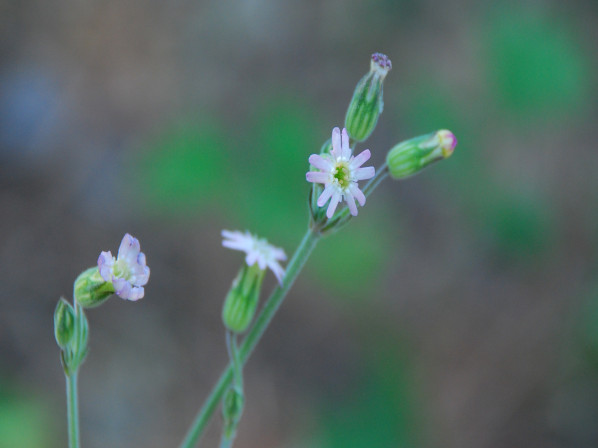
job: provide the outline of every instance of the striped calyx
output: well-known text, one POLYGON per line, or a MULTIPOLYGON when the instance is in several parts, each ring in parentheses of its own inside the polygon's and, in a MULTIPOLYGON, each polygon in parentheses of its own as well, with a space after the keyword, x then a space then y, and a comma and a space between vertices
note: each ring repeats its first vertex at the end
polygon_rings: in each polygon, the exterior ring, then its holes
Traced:
POLYGON ((356 87, 345 118, 345 126, 350 137, 356 141, 363 141, 367 139, 373 131, 376 126, 379 116, 383 110, 383 83, 386 76, 392 67, 390 59, 386 56, 380 53, 374 53, 371 58, 370 71, 359 82, 356 87))
POLYGON ((454 135, 449 130, 440 130, 429 134, 417 137, 400 143, 394 146, 389 152, 386 159, 390 175, 396 179, 400 179, 408 177, 417 173, 427 166, 437 161, 450 157, 456 147, 457 141, 454 135))
POLYGON ((238 275, 235 279, 225 301, 222 312, 222 319, 227 329, 235 333, 242 333, 248 328, 252 321, 257 308, 261 286, 265 271, 261 269, 257 263, 249 267, 244 263, 238 275))

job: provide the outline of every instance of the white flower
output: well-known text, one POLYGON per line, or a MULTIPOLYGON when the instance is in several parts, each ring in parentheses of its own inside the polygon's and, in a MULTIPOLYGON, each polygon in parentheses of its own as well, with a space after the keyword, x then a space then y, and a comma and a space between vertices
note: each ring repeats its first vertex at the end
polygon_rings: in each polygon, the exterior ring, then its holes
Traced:
POLYGON ((362 207, 366 201, 365 196, 358 186, 357 181, 372 178, 375 174, 374 166, 360 168, 371 156, 370 150, 366 149, 357 156, 352 156, 352 151, 349 145, 349 139, 346 129, 342 129, 342 139, 340 129, 336 126, 332 132, 332 149, 330 153, 321 155, 313 154, 308 158, 310 163, 320 171, 310 171, 305 175, 308 182, 325 184, 324 190, 317 200, 317 205, 322 208, 330 198, 326 214, 328 218, 332 217, 339 202, 344 199, 347 204, 352 215, 356 217, 358 213, 355 198, 362 207))
POLYGON ((122 298, 134 301, 141 299, 144 295, 144 290, 143 285, 147 284, 151 270, 146 265, 146 258, 144 253, 140 252, 140 245, 138 240, 127 233, 123 238, 118 251, 118 258, 113 257, 110 251, 101 253, 98 259, 98 267, 101 277, 107 282, 112 282, 116 294, 122 298))
POLYGON ((257 262, 260 269, 265 270, 267 266, 274 274, 281 285, 285 273, 278 261, 283 261, 287 258, 285 252, 280 248, 270 245, 266 239, 261 239, 247 232, 222 230, 222 235, 224 239, 222 243, 224 247, 245 252, 247 254, 245 260, 248 266, 251 266, 257 262))

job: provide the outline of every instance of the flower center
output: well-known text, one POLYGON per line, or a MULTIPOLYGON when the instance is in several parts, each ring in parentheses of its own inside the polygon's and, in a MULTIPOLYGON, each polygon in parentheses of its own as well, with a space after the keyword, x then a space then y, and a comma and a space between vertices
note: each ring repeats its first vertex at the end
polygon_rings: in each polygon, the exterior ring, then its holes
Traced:
POLYGON ((117 278, 122 278, 126 280, 129 280, 131 276, 131 273, 129 268, 127 264, 124 260, 118 260, 114 263, 113 270, 113 275, 117 278))
POLYGON ((340 188, 344 190, 349 187, 350 183, 350 171, 347 162, 339 162, 335 167, 333 176, 336 180, 340 188))

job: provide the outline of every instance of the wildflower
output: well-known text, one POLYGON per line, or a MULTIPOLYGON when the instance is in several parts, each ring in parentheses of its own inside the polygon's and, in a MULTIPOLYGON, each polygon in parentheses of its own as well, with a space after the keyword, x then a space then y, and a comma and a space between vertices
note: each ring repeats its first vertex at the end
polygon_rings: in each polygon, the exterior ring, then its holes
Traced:
POLYGON ((365 196, 358 186, 357 181, 372 178, 375 174, 374 166, 360 168, 371 156, 370 150, 366 149, 357 156, 352 156, 352 151, 349 145, 349 139, 346 129, 342 129, 342 137, 339 128, 335 127, 332 132, 332 149, 330 153, 320 155, 312 154, 309 158, 309 163, 321 171, 310 171, 305 175, 308 182, 325 184, 324 190, 317 200, 317 205, 322 208, 330 198, 326 214, 328 218, 332 217, 339 202, 344 199, 348 206, 352 216, 358 215, 355 198, 362 207, 366 201, 365 196))
POLYGON ((274 274, 281 285, 285 272, 279 262, 286 260, 286 253, 281 249, 269 244, 266 239, 260 239, 246 231, 246 232, 222 230, 222 235, 224 239, 222 243, 224 247, 245 252, 246 256, 245 260, 247 265, 251 267, 256 263, 263 272, 268 267, 274 274))
POLYGON ((137 239, 127 233, 123 238, 118 251, 118 258, 113 257, 110 251, 101 253, 98 259, 98 265, 99 273, 106 282, 111 282, 114 288, 114 292, 122 298, 134 301, 141 299, 144 295, 144 290, 143 286, 149 281, 150 270, 146 263, 146 258, 144 253, 140 252, 140 245, 137 239))

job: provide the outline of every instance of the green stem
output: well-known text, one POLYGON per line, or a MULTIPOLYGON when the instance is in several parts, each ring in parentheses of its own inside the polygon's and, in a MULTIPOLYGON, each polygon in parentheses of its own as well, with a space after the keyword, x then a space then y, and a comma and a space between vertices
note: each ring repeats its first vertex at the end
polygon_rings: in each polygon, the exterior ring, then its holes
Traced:
POLYGON ((79 429, 78 406, 77 386, 78 372, 78 368, 72 373, 66 376, 67 392, 67 410, 68 424, 69 444, 69 448, 79 448, 79 429))
MULTIPOLYGON (((276 287, 265 304, 256 321, 240 347, 238 353, 241 364, 245 363, 260 340, 271 321, 304 265, 319 239, 319 235, 308 230, 287 266, 286 273, 281 286, 276 287)), ((229 363, 194 420, 180 448, 191 448, 196 446, 204 430, 216 409, 225 391, 230 384, 233 377, 233 366, 229 363)))
POLYGON ((220 448, 231 448, 233 440, 232 439, 223 437, 220 444, 220 448))
POLYGON ((231 364, 233 368, 233 383, 235 387, 242 391, 243 387, 243 379, 242 374, 243 364, 239 358, 239 351, 237 339, 237 335, 227 330, 226 335, 226 340, 231 364))

